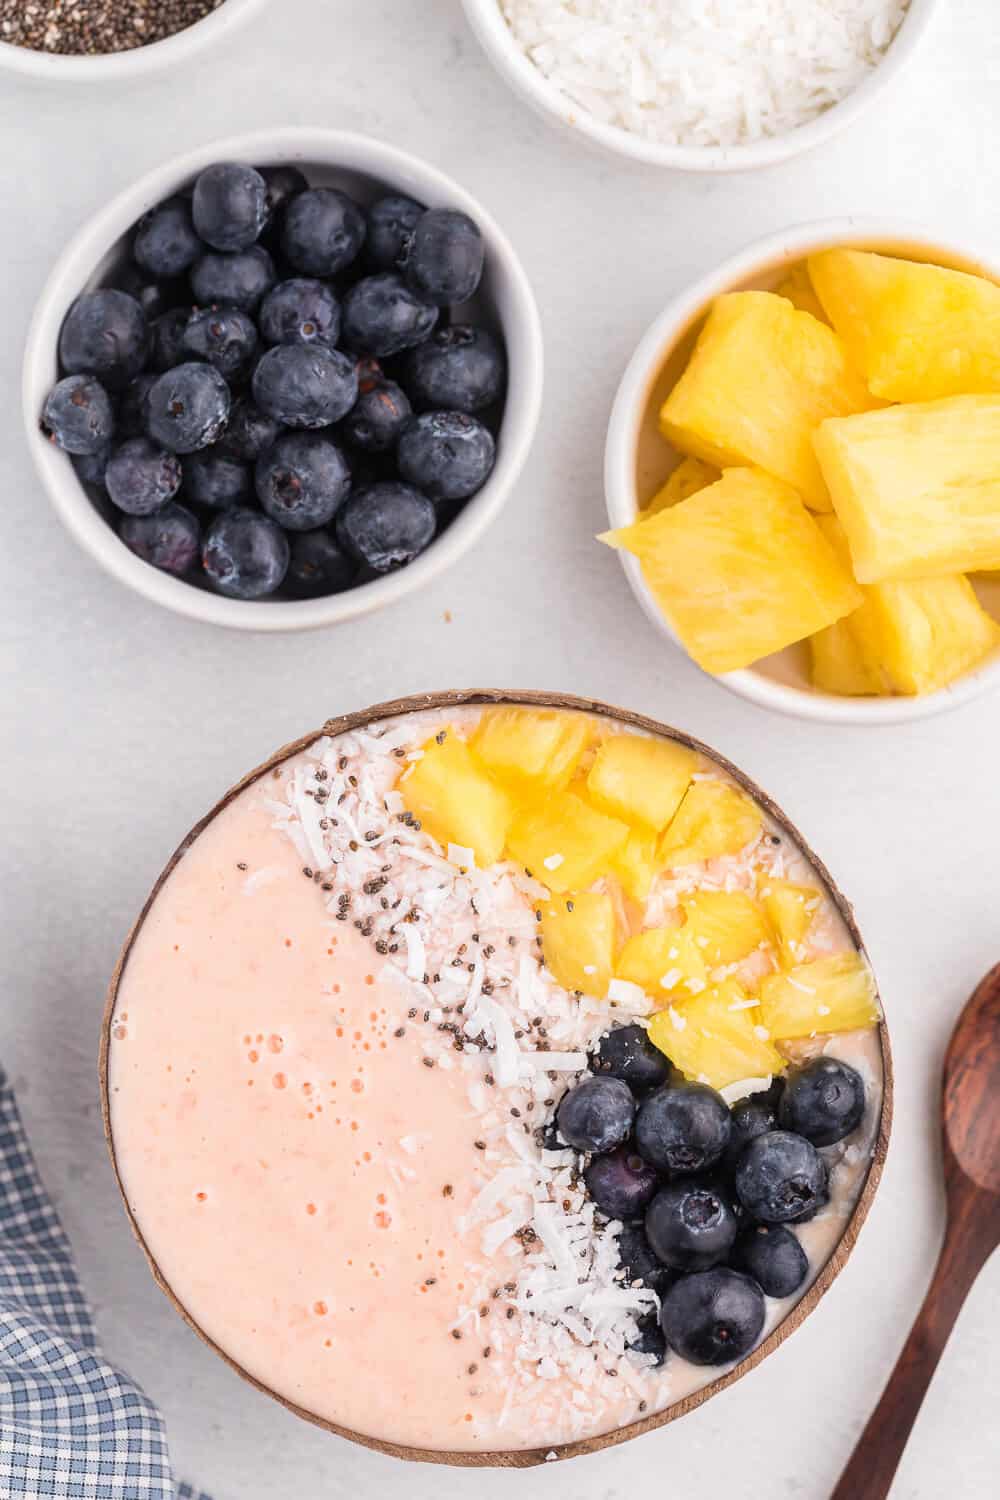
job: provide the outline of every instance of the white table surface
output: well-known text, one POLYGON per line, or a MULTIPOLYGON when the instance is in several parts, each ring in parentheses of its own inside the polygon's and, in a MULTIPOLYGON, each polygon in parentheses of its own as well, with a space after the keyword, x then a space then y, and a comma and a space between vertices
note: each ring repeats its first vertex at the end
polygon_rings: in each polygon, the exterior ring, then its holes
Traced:
MULTIPOLYGON (((0 79, 0 310, 0 441, 4 892, 0 1058, 13 1077, 43 1172, 70 1230, 107 1348, 166 1409, 176 1467, 227 1500, 383 1495, 418 1500, 620 1500, 645 1491, 673 1500, 760 1495, 824 1500, 889 1370, 929 1277, 942 1223, 935 1122, 939 1062, 953 1019, 974 982, 1000 955, 998 754, 1000 698, 908 728, 829 730, 755 710, 700 675, 645 624, 614 556, 590 539, 603 521, 601 466, 604 425, 618 377, 639 335, 674 290, 753 238, 804 219, 854 212, 900 215, 949 232, 1000 236, 996 162, 1000 108, 1000 38, 994 0, 943 0, 940 18, 913 68, 854 130, 817 153, 764 174, 715 180, 620 168, 557 134, 513 99, 477 49, 455 0, 277 0, 232 40, 181 73, 93 91, 0 79), (604 698, 673 722, 717 745, 774 793, 826 858, 856 906, 880 976, 893 1033, 898 1097, 893 1144, 882 1188, 849 1268, 806 1325, 754 1375, 675 1426, 598 1456, 527 1473, 453 1471, 403 1465, 314 1430, 243 1384, 188 1331, 155 1288, 128 1231, 102 1142, 95 1068, 103 993, 119 944, 166 855, 220 791, 274 748, 337 712, 408 692, 454 685, 556 688, 604 698), (542 428, 516 497, 470 558, 420 598, 333 632, 270 638, 234 635, 174 619, 110 582, 61 529, 30 469, 19 422, 19 362, 30 310, 65 237, 109 195, 175 151, 239 130, 290 123, 352 127, 404 145, 456 175, 500 218, 523 256, 543 313, 548 369, 542 428)), ((988 1500, 1000 1491, 1000 1257, 982 1275, 950 1345, 892 1494, 900 1500, 988 1500)))

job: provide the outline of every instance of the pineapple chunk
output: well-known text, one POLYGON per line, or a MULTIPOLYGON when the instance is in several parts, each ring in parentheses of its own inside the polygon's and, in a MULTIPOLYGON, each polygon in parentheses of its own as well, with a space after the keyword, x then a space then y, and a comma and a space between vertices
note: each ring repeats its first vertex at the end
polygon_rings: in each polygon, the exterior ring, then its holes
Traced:
POLYGON ((729 469, 717 483, 651 519, 601 536, 608 545, 632 552, 640 559, 643 575, 658 604, 694 660, 709 673, 734 671, 824 628, 861 604, 861 593, 792 488, 758 469, 729 469))
POLYGON ((520 809, 509 830, 507 848, 511 857, 556 893, 584 888, 608 871, 611 861, 628 836, 629 829, 625 823, 606 817, 591 807, 575 793, 568 791, 548 798, 542 806, 520 809))
POLYGON ((545 964, 559 984, 569 991, 578 991, 597 998, 604 998, 613 974, 615 942, 615 915, 612 901, 607 894, 579 893, 570 898, 562 897, 543 902, 539 905, 540 931, 545 964))
POLYGON ((873 975, 859 953, 851 952, 827 957, 792 968, 786 973, 766 976, 761 983, 761 1020, 775 1041, 799 1039, 818 1034, 828 1034, 874 1026, 880 1019, 873 975))
POLYGON ((703 890, 682 899, 681 905, 687 919, 687 927, 710 967, 735 963, 769 941, 770 932, 763 913, 755 901, 743 891, 732 892, 703 890))
POLYGON ((957 395, 1000 392, 1000 287, 981 276, 927 264, 857 250, 835 249, 812 256, 808 263, 811 278, 829 318, 847 346, 851 358, 875 395, 894 402, 919 402, 957 395))
POLYGON ((862 583, 934 577, 1000 567, 1000 395, 973 395, 905 406, 824 422, 815 435, 815 447, 850 547, 856 578, 862 583))
POLYGON ((397 783, 407 808, 430 834, 446 847, 452 843, 473 849, 479 866, 487 867, 498 861, 502 855, 513 813, 509 796, 489 780, 472 755, 467 744, 450 730, 441 744, 432 739, 424 748, 422 757, 397 783))
POLYGON ((811 658, 811 681, 816 688, 824 692, 846 696, 868 696, 880 694, 880 682, 867 668, 850 628, 847 617, 837 622, 811 637, 809 643, 811 658))
POLYGON ((649 896, 653 882, 661 867, 656 853, 657 839, 655 832, 640 828, 632 828, 626 841, 612 859, 610 870, 629 898, 643 907, 649 896))
POLYGON ((761 1028, 757 1007, 752 1005, 746 992, 736 981, 728 980, 674 1009, 656 1014, 650 1022, 649 1037, 688 1079, 706 1082, 717 1090, 746 1079, 770 1077, 781 1073, 787 1064, 761 1028))
POLYGON ((649 995, 655 998, 669 991, 685 997, 705 989, 707 972, 704 957, 695 942, 693 933, 684 927, 662 927, 637 933, 627 941, 619 957, 616 972, 617 977, 638 985, 649 995))
POLYGON ((659 831, 666 827, 678 809, 698 764, 698 758, 694 752, 672 740, 643 738, 633 734, 619 734, 608 739, 600 746, 587 780, 587 788, 591 802, 607 815, 659 831))
POLYGON ((503 706, 486 709, 470 741, 473 752, 495 777, 520 791, 561 789, 568 783, 592 733, 593 725, 585 715, 565 711, 503 706))
POLYGON ((761 904, 774 934, 782 967, 788 969, 800 964, 807 956, 806 939, 815 914, 821 903, 820 893, 816 889, 804 886, 783 879, 767 878, 760 891, 761 904))
POLYGON ((658 855, 664 868, 674 868, 739 852, 758 836, 763 826, 761 813, 752 801, 734 786, 718 780, 704 780, 692 783, 676 816, 661 840, 658 855))
POLYGON ((833 329, 774 293, 750 291, 723 295, 714 302, 687 369, 660 411, 660 430, 677 449, 724 468, 736 465, 756 465, 794 487, 813 509, 829 511, 831 503, 811 445, 811 435, 823 419, 866 411, 878 404, 850 362, 844 345, 833 329))
POLYGON ((793 267, 781 285, 776 288, 777 295, 784 297, 798 309, 809 313, 825 324, 829 324, 829 319, 815 291, 806 264, 800 264, 793 267))
POLYGON ((693 457, 683 459, 672 472, 666 482, 643 509, 643 517, 647 518, 678 503, 718 480, 720 476, 719 470, 693 457))

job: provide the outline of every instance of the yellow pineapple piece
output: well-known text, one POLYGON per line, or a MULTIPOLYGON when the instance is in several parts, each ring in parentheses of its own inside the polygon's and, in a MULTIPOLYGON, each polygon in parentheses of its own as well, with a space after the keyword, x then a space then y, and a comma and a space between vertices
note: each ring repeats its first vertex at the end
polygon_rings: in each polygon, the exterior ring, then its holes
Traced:
POLYGON ((788 969, 802 963, 807 956, 806 940, 815 915, 821 904, 820 893, 815 889, 782 879, 769 877, 762 883, 759 893, 762 907, 773 931, 782 967, 788 969))
POLYGON ((594 724, 584 715, 566 711, 502 706, 485 709, 470 742, 473 752, 495 777, 520 791, 559 789, 567 784, 592 734, 594 724))
POLYGON ((777 294, 787 299, 798 309, 809 313, 823 323, 828 324, 829 320, 812 284, 807 266, 803 263, 793 267, 785 279, 776 289, 777 294))
POLYGON ((687 369, 660 411, 660 429, 676 448, 724 469, 736 465, 756 465, 792 486, 813 509, 830 510, 830 500, 811 445, 812 434, 822 420, 868 410, 878 404, 848 358, 844 344, 830 327, 775 293, 750 291, 723 295, 714 302, 687 369))
POLYGON ((658 854, 664 868, 674 868, 739 852, 759 836, 763 826, 762 815, 754 803, 737 788, 719 779, 693 781, 676 816, 661 839, 658 854))
POLYGON ((479 867, 489 867, 501 858, 514 810, 507 793, 491 781, 473 757, 467 744, 452 731, 448 731, 442 743, 433 738, 423 749, 423 756, 401 778, 397 786, 404 798, 406 807, 429 833, 446 847, 450 843, 473 849, 479 867))
POLYGON ((667 739, 645 738, 631 734, 618 734, 604 741, 599 748, 587 779, 587 789, 592 804, 609 816, 661 831, 676 813, 698 764, 697 754, 678 743, 667 739))
POLYGON ((760 996, 761 1022, 776 1042, 869 1027, 877 1023, 880 1018, 873 977, 865 961, 855 951, 827 957, 796 966, 785 973, 767 976, 761 981, 760 996))
POLYGON ((623 822, 604 816, 572 791, 549 796, 542 805, 522 808, 515 817, 508 834, 507 849, 510 857, 556 893, 585 888, 608 871, 613 858, 628 837, 629 827, 623 822))
POLYGON ((845 696, 864 696, 877 695, 881 690, 879 680, 868 670, 845 617, 809 638, 811 679, 814 686, 824 692, 845 696))
POLYGON ((629 938, 619 956, 616 968, 617 977, 638 985, 654 999, 675 992, 680 996, 687 997, 705 989, 707 971, 704 957, 694 940, 694 934, 685 927, 662 927, 643 931, 629 938))
POLYGON ((1000 392, 1000 287, 987 278, 937 266, 852 249, 835 249, 812 256, 808 263, 811 279, 826 312, 874 394, 894 402, 919 402, 957 395, 1000 392))
POLYGON ((829 625, 861 604, 860 592, 792 488, 758 469, 729 469, 717 483, 651 519, 603 535, 600 540, 638 556, 644 577, 664 614, 695 661, 708 672, 723 673, 741 668, 829 625))
POLYGON ((693 457, 683 459, 672 472, 666 482, 643 509, 642 516, 647 518, 678 503, 718 480, 721 474, 718 469, 693 457))
POLYGON ((653 882, 662 867, 657 856, 657 836, 652 830, 634 827, 611 861, 610 872, 619 882, 630 899, 642 906, 648 899, 653 882))
POLYGON ((597 998, 604 998, 614 971, 615 939, 615 918, 612 900, 608 895, 584 892, 543 901, 537 908, 540 919, 539 927, 545 964, 559 984, 571 991, 578 991, 597 998))
POLYGON ((1000 395, 970 395, 904 406, 824 422, 815 435, 815 447, 848 540, 856 578, 863 584, 943 576, 1000 567, 1000 395))
POLYGON ((728 980, 687 1001, 652 1017, 649 1029, 650 1039, 688 1079, 706 1082, 718 1090, 749 1078, 765 1078, 780 1074, 786 1066, 785 1060, 773 1045, 761 1023, 757 1007, 741 986, 733 980, 728 980))
POLYGON ((687 918, 687 927, 710 968, 737 962, 771 939, 763 911, 746 892, 702 890, 681 899, 681 906, 687 918))

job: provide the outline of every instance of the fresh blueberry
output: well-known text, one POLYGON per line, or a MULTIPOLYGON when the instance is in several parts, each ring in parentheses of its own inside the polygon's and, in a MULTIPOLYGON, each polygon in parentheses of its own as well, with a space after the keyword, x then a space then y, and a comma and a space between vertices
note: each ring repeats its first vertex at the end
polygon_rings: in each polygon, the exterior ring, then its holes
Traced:
POLYGON ((149 325, 164 313, 190 299, 187 278, 168 280, 149 280, 136 264, 128 263, 116 275, 117 288, 131 296, 138 302, 149 325))
POLYGON ((478 288, 483 272, 485 251, 481 233, 474 221, 463 212, 449 209, 430 209, 418 219, 409 238, 406 250, 405 269, 408 283, 419 295, 441 307, 467 301, 478 288))
POLYGON ((252 313, 277 279, 273 261, 267 251, 259 245, 253 245, 247 250, 231 254, 207 253, 196 261, 190 272, 190 283, 196 301, 202 305, 228 305, 252 313))
POLYGON ((438 330, 408 356, 404 377, 407 389, 419 409, 453 410, 473 414, 493 404, 502 394, 506 376, 506 361, 502 346, 497 338, 485 329, 463 324, 457 324, 438 330))
POLYGON ((830 1146, 842 1140, 860 1125, 865 1109, 865 1086, 862 1077, 853 1067, 827 1056, 818 1056, 789 1072, 780 1108, 780 1127, 804 1137, 816 1146, 830 1146))
POLYGON ((106 443, 93 455, 73 455, 71 461, 74 469, 81 483, 96 489, 104 489, 106 470, 112 452, 111 443, 106 443))
POLYGON ((745 1146, 753 1139, 778 1128, 778 1107, 784 1082, 779 1079, 767 1091, 751 1095, 734 1103, 731 1108, 731 1119, 732 1125, 729 1145, 726 1152, 726 1162, 734 1166, 745 1146))
POLYGON ((126 515, 122 519, 119 529, 120 538, 132 552, 150 565, 180 577, 189 571, 197 559, 200 545, 200 526, 194 515, 180 504, 169 502, 154 514, 143 516, 126 515))
POLYGON ((58 448, 69 454, 95 455, 108 443, 115 429, 115 418, 110 398, 98 380, 91 375, 77 374, 66 377, 58 382, 45 401, 42 417, 42 430, 58 448))
POLYGON ((809 1262, 803 1247, 793 1232, 784 1225, 757 1225, 743 1232, 737 1239, 730 1257, 731 1265, 755 1278, 767 1296, 782 1298, 793 1295, 804 1283, 809 1271, 809 1262))
POLYGON ((347 441, 363 451, 373 453, 389 452, 396 447, 402 430, 413 413, 404 391, 395 382, 384 380, 361 380, 358 400, 344 420, 342 430, 347 441))
POLYGON ((232 598, 251 600, 273 594, 281 585, 288 569, 290 550, 286 534, 273 521, 255 509, 237 507, 222 512, 212 523, 207 533, 202 550, 202 562, 206 574, 217 591, 232 598))
POLYGON ((435 501, 450 501, 466 499, 478 491, 489 477, 495 462, 495 443, 491 433, 478 419, 459 412, 429 412, 416 417, 403 432, 398 445, 398 463, 401 477, 420 488, 435 501))
POLYGON ((632 1219, 642 1214, 657 1188, 658 1175, 633 1151, 626 1146, 610 1153, 594 1157, 584 1173, 584 1179, 588 1193, 598 1208, 612 1219, 632 1219))
POLYGON ((637 1336, 627 1345, 632 1352, 653 1356, 650 1368, 658 1368, 663 1364, 667 1353, 666 1341, 656 1312, 651 1312, 637 1321, 637 1336))
POLYGON ((641 1285, 654 1291, 662 1297, 675 1280, 675 1274, 660 1261, 654 1253, 641 1223, 625 1223, 619 1233, 618 1238, 619 1264, 624 1273, 623 1279, 626 1285, 641 1285))
POLYGON ((602 1038, 596 1052, 591 1059, 592 1071, 621 1079, 636 1092, 641 1093, 660 1086, 666 1082, 670 1073, 670 1065, 664 1054, 651 1043, 644 1028, 638 1025, 616 1027, 602 1038))
POLYGON ((351 488, 350 470, 341 449, 324 434, 308 432, 292 432, 281 435, 270 449, 257 461, 255 476, 257 496, 265 512, 283 527, 295 531, 309 531, 327 524, 344 502, 351 488))
POLYGON ((66 374, 87 373, 97 376, 108 389, 120 389, 143 368, 148 354, 149 334, 146 319, 138 302, 126 293, 111 289, 102 289, 77 297, 66 316, 59 336, 59 360, 66 374))
POLYGON ((705 1084, 685 1084, 666 1086, 649 1095, 640 1105, 636 1121, 636 1145, 641 1156, 660 1171, 680 1175, 701 1172, 715 1164, 722 1156, 729 1142, 731 1126, 729 1110, 720 1095, 705 1084))
POLYGON ((229 418, 221 444, 233 456, 246 462, 253 463, 276 441, 281 425, 259 410, 249 395, 242 395, 233 401, 229 418))
POLYGON ((368 210, 367 254, 370 263, 379 270, 396 270, 402 264, 409 238, 417 222, 426 211, 425 206, 404 195, 390 194, 375 201, 368 210))
POLYGON ((111 500, 121 510, 133 516, 148 516, 163 507, 178 491, 182 477, 180 460, 172 453, 167 452, 145 437, 136 437, 123 442, 112 454, 105 473, 105 484, 111 500))
POLYGON ((779 1129, 758 1137, 746 1146, 736 1167, 735 1185, 740 1200, 749 1214, 756 1220, 767 1223, 802 1222, 812 1217, 828 1201, 828 1175, 826 1166, 813 1145, 803 1137, 779 1129))
POLYGON ((340 336, 340 304, 329 286, 319 280, 308 278, 294 278, 275 285, 263 300, 259 316, 260 330, 264 339, 271 344, 323 344, 334 348, 340 336))
POLYGON ((306 276, 331 277, 343 270, 355 260, 364 242, 366 231, 365 217, 358 205, 343 192, 332 188, 319 188, 303 192, 292 199, 285 211, 281 245, 289 262, 297 271, 306 276))
POLYGON ((183 357, 201 359, 212 365, 229 382, 235 381, 248 372, 256 352, 258 340, 256 326, 246 313, 235 307, 215 307, 195 310, 187 322, 182 339, 183 357))
POLYGON ((354 362, 341 352, 318 345, 289 344, 272 347, 260 360, 254 372, 252 386, 254 400, 260 409, 282 425, 299 428, 317 429, 335 423, 350 410, 357 398, 358 380, 354 362))
POLYGON ((337 515, 337 539, 347 552, 374 574, 388 573, 411 562, 432 542, 436 529, 436 514, 432 502, 414 488, 396 481, 382 481, 354 490, 337 515))
POLYGON ((678 1355, 695 1365, 710 1366, 734 1363, 750 1352, 762 1332, 766 1316, 766 1303, 760 1287, 751 1277, 724 1267, 715 1268, 681 1277, 663 1298, 660 1320, 667 1343, 678 1355))
POLYGON ((133 379, 123 392, 118 406, 117 427, 117 435, 121 439, 146 435, 146 411, 148 394, 157 377, 152 373, 143 373, 133 379))
POLYGON ((299 599, 338 593, 350 587, 355 580, 356 564, 340 548, 328 530, 321 528, 316 530, 294 534, 290 537, 291 559, 285 582, 286 591, 299 599))
POLYGON ((430 335, 439 317, 437 308, 411 291, 396 273, 379 273, 358 281, 346 294, 343 304, 343 334, 345 343, 352 348, 381 359, 414 347, 430 335))
POLYGON ((183 460, 183 479, 185 495, 193 502, 214 509, 222 509, 249 503, 252 497, 252 478, 249 466, 223 450, 219 444, 186 456, 183 460))
POLYGON ((137 265, 150 276, 159 279, 169 279, 179 277, 189 269, 204 250, 204 245, 195 230, 189 203, 181 197, 173 197, 160 204, 140 219, 133 242, 132 253, 137 265))
POLYGON ((205 169, 195 183, 191 209, 194 227, 201 239, 218 251, 235 252, 246 250, 255 243, 264 227, 267 217, 267 186, 263 177, 254 168, 238 163, 217 163, 205 169))
POLYGON ((183 339, 191 311, 190 307, 179 307, 168 310, 155 319, 150 329, 150 368, 157 373, 164 373, 184 361, 183 339))
POLYGON ((735 1240, 738 1229, 738 1216, 732 1198, 716 1184, 706 1179, 682 1178, 663 1186, 648 1205, 645 1218, 646 1235, 652 1249, 661 1261, 673 1269, 686 1272, 706 1269, 725 1260, 735 1240))
POLYGON ((635 1114, 635 1102, 626 1084, 616 1078, 590 1076, 576 1085, 565 1094, 557 1110, 557 1120, 561 1136, 578 1151, 609 1152, 624 1142, 630 1134, 635 1114))
POLYGON ((308 190, 308 180, 299 169, 289 164, 268 167, 262 167, 258 169, 266 185, 266 230, 271 231, 279 221, 291 199, 308 190))
POLYGON ((191 362, 181 364, 158 377, 147 395, 146 408, 147 434, 170 452, 185 454, 210 446, 221 436, 229 415, 231 399, 229 389, 224 379, 210 364, 191 362))

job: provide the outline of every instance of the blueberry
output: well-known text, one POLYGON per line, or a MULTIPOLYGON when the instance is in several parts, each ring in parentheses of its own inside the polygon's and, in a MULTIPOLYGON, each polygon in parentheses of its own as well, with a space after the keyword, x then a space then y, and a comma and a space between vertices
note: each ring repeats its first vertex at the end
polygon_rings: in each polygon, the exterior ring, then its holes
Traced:
POLYGON ((654 1291, 662 1297, 676 1278, 674 1273, 661 1262, 654 1253, 641 1223, 626 1223, 618 1234, 619 1263, 624 1273, 623 1282, 629 1286, 638 1284, 654 1291))
POLYGON ((726 1161, 734 1166, 747 1143, 759 1136, 778 1128, 778 1105, 784 1083, 777 1079, 769 1090, 752 1095, 734 1103, 731 1108, 731 1133, 726 1155, 726 1161))
POLYGON ((651 1312, 637 1321, 637 1336, 627 1345, 632 1352, 654 1356, 650 1368, 658 1368, 663 1364, 667 1353, 666 1341, 656 1312, 651 1312))
POLYGON ((383 380, 361 381, 358 399, 344 420, 342 430, 347 441, 363 451, 373 453, 389 452, 396 447, 401 433, 412 414, 410 403, 401 388, 392 381, 383 380))
POLYGON ((341 352, 318 345, 277 345, 264 353, 254 372, 251 388, 255 402, 264 413, 285 426, 312 429, 325 427, 340 419, 353 405, 357 396, 357 376, 354 362, 341 352))
POLYGON ((338 593, 352 586, 355 578, 356 564, 342 551, 328 530, 321 528, 316 530, 293 534, 291 538, 291 560, 285 582, 287 592, 298 598, 307 598, 338 593))
POLYGON ((381 270, 398 269, 402 263, 409 239, 417 222, 426 211, 425 206, 404 195, 390 194, 375 201, 368 210, 367 254, 371 264, 381 270))
POLYGON ((751 1277, 724 1267, 716 1268, 681 1277, 665 1295, 661 1309, 661 1324, 667 1343, 678 1355, 695 1365, 706 1366, 730 1364, 742 1359, 754 1347, 763 1329, 766 1316, 766 1303, 760 1287, 751 1277))
POLYGON ((138 266, 149 275, 158 279, 169 279, 178 277, 185 273, 204 250, 204 245, 195 230, 189 203, 183 198, 173 197, 160 204, 141 218, 137 226, 132 248, 133 257, 138 266))
POLYGON ((405 266, 407 280, 416 293, 440 306, 464 302, 477 291, 483 273, 485 252, 482 236, 475 222, 463 212, 446 209, 430 209, 415 224, 406 249, 405 266))
POLYGON ((282 584, 289 564, 289 543, 282 529, 255 509, 235 508, 222 512, 213 522, 206 536, 202 551, 202 560, 205 573, 218 592, 233 598, 248 600, 261 598, 275 592, 282 584))
POLYGON ((275 441, 279 435, 280 425, 260 410, 249 395, 242 395, 232 402, 229 419, 220 445, 233 456, 246 462, 254 463, 275 441))
POLYGON ((456 324, 437 331, 424 343, 408 356, 404 378, 408 390, 417 408, 451 410, 473 414, 493 404, 502 394, 506 376, 505 354, 499 340, 486 330, 465 324, 456 324))
POLYGON ((759 1283, 766 1295, 777 1298, 792 1296, 802 1285, 808 1275, 809 1263, 803 1247, 792 1231, 783 1225, 757 1225, 743 1232, 736 1240, 730 1259, 732 1265, 750 1275, 759 1283))
POLYGON ((735 1184, 738 1195, 746 1210, 754 1219, 768 1223, 801 1222, 812 1217, 828 1201, 828 1175, 826 1166, 813 1145, 802 1137, 779 1129, 758 1137, 745 1147, 736 1168, 735 1184))
POLYGON ((639 1153, 658 1170, 678 1175, 700 1172, 712 1166, 720 1159, 728 1144, 731 1127, 729 1110, 720 1095, 704 1084, 682 1084, 677 1086, 666 1086, 649 1095, 640 1106, 636 1122, 636 1142, 639 1153))
POLYGON ((595 1073, 606 1074, 621 1079, 638 1093, 658 1087, 667 1081, 670 1073, 670 1065, 664 1054, 651 1043, 644 1028, 638 1025, 616 1027, 601 1039, 596 1053, 591 1060, 591 1068, 595 1073))
POLYGON ((258 339, 255 324, 245 312, 233 307, 195 309, 187 322, 182 339, 183 354, 185 358, 201 359, 212 365, 228 381, 235 381, 248 372, 256 352, 258 339))
POLYGON ((146 405, 149 392, 157 377, 152 373, 144 373, 135 377, 122 394, 119 402, 116 428, 119 439, 145 435, 146 427, 146 405))
POLYGON ((308 180, 298 168, 288 164, 283 164, 278 166, 258 168, 266 187, 266 229, 270 230, 277 224, 291 199, 308 190, 308 180))
POLYGON ((273 262, 267 251, 258 244, 244 251, 232 254, 210 253, 200 256, 190 271, 190 283, 196 301, 203 305, 228 305, 252 313, 277 279, 273 262))
POLYGON ((157 373, 164 373, 184 361, 183 339, 191 311, 189 307, 178 307, 165 312, 153 321, 150 332, 150 368, 157 373))
POLYGON ((630 1134, 635 1114, 635 1104, 629 1088, 618 1078, 590 1076, 576 1085, 565 1094, 557 1110, 557 1120, 561 1136, 578 1151, 609 1152, 624 1142, 630 1134))
POLYGON ((396 273, 379 273, 358 281, 345 295, 343 305, 343 336, 346 344, 357 351, 384 358, 414 347, 430 335, 440 315, 437 308, 411 291, 396 273))
POLYGON ((420 488, 434 500, 452 501, 468 498, 479 490, 491 473, 495 460, 495 442, 487 428, 476 418, 457 412, 428 412, 414 419, 401 436, 398 447, 398 463, 401 477, 420 488))
POLYGON ((678 1271, 704 1270, 725 1260, 735 1240, 738 1229, 738 1216, 732 1198, 716 1184, 706 1179, 682 1178, 661 1188, 649 1204, 645 1218, 645 1230, 651 1248, 663 1263, 678 1271))
POLYGON ((863 1118, 865 1106, 865 1086, 861 1075, 851 1066, 827 1056, 818 1056, 789 1072, 780 1108, 780 1127, 804 1137, 815 1145, 825 1147, 839 1142, 857 1128, 863 1118))
POLYGON ((349 554, 375 574, 387 573, 412 562, 432 542, 436 529, 436 515, 432 502, 414 488, 396 481, 382 481, 354 490, 337 515, 337 539, 349 554))
POLYGON ((248 465, 227 453, 218 444, 187 456, 183 460, 183 479, 185 495, 193 502, 214 509, 225 509, 235 505, 250 503, 252 496, 251 473, 248 465))
POLYGON ((632 1150, 626 1146, 607 1154, 596 1156, 585 1170, 584 1179, 588 1193, 598 1208, 612 1219, 630 1219, 641 1215, 658 1187, 658 1175, 632 1150))
POLYGON ((112 451, 111 444, 107 443, 92 455, 74 455, 71 459, 74 469, 81 483, 97 489, 104 489, 106 470, 112 451))
POLYGON ((181 482, 181 464, 175 455, 165 451, 145 437, 130 438, 114 451, 108 463, 105 475, 105 484, 112 502, 121 510, 133 516, 148 516, 158 510, 177 493, 181 482))
POLYGON ((194 515, 180 504, 169 502, 154 514, 146 516, 125 515, 122 519, 119 530, 120 538, 130 550, 144 561, 164 571, 179 576, 188 572, 197 559, 200 545, 200 527, 194 515))
POLYGON ((282 247, 289 262, 297 271, 307 276, 330 277, 343 270, 355 260, 364 242, 366 231, 364 214, 352 199, 338 189, 320 188, 306 191, 293 198, 285 210, 282 234, 282 247))
POLYGON ((295 278, 276 284, 266 296, 260 308, 259 320, 262 337, 271 344, 324 344, 334 348, 340 336, 340 305, 332 290, 324 282, 308 278, 295 278))
POLYGON ((56 446, 66 453, 80 455, 94 455, 107 445, 115 429, 115 418, 110 398, 98 380, 91 375, 75 374, 60 380, 46 398, 42 415, 42 430, 56 446))
POLYGON ((267 186, 263 177, 254 168, 238 163, 217 163, 205 169, 195 182, 191 209, 194 226, 201 239, 218 251, 235 252, 245 250, 254 244, 264 227, 267 217, 267 186))
POLYGON ((120 389, 143 368, 148 354, 149 334, 146 319, 138 302, 126 293, 109 288, 80 295, 71 306, 62 325, 59 340, 59 360, 66 374, 89 373, 98 377, 108 389, 120 389))
POLYGON ((350 469, 340 449, 325 433, 284 433, 257 462, 255 476, 257 496, 265 512, 283 527, 295 531, 310 531, 329 522, 345 500, 351 488, 350 469))
POLYGON ((210 446, 220 437, 228 420, 231 399, 228 387, 222 376, 209 364, 191 362, 182 364, 159 376, 147 394, 146 409, 147 433, 157 443, 175 453, 189 453, 210 446))

